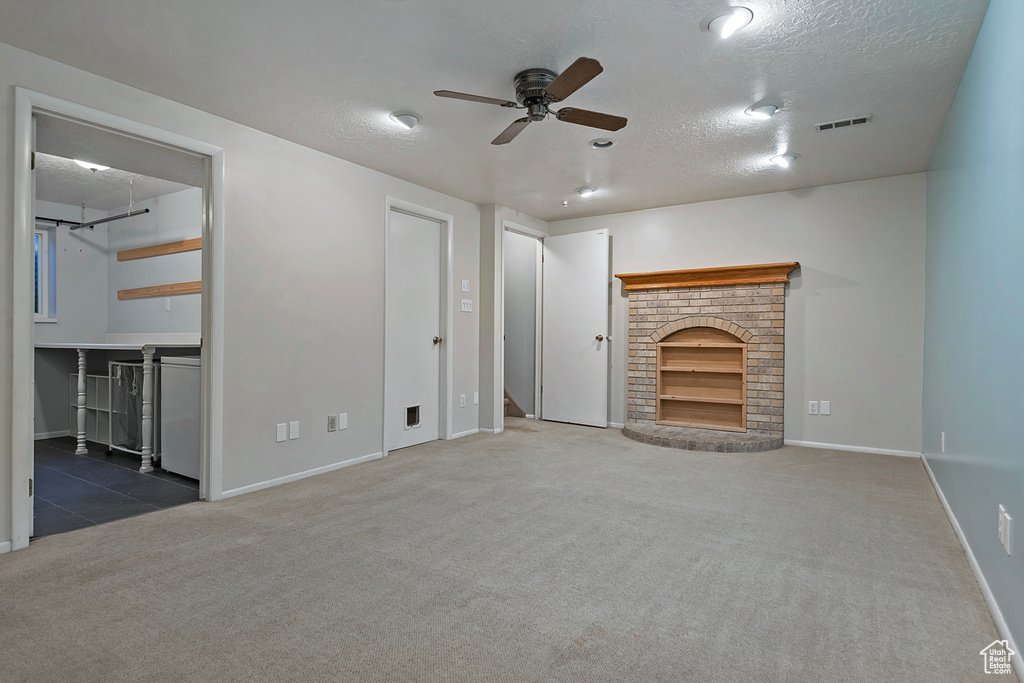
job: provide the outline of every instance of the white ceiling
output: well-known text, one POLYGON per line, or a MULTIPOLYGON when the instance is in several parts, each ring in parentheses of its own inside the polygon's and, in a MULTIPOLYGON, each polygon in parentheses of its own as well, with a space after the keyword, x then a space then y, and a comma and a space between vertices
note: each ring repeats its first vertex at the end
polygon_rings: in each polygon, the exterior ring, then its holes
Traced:
POLYGON ((477 0, 364 0, 359 2, 252 0, 103 0, 55 3, 0 0, 1 41, 475 203, 498 203, 550 220, 792 189, 924 170, 984 15, 988 0, 732 0, 753 9, 755 22, 726 42, 699 31, 700 20, 724 0, 477 0), (447 89, 512 100, 514 74, 531 66, 561 71, 580 55, 599 59, 606 71, 567 100, 566 105, 626 116, 628 127, 612 134, 551 120, 529 126, 513 143, 499 148, 488 143, 520 114, 509 109, 433 97, 432 90, 447 89), (742 110, 764 96, 782 100, 783 110, 766 123, 747 118, 742 110), (859 114, 874 114, 870 124, 826 133, 816 133, 812 124, 859 114), (386 116, 397 109, 417 113, 422 124, 411 132, 398 129, 386 116), (790 170, 778 170, 766 163, 769 156, 787 150, 803 155, 790 170), (592 150, 586 142, 604 135, 617 141, 611 150, 592 150), (599 191, 584 201, 573 191, 584 184, 599 191))
POLYGON ((187 185, 149 177, 112 168, 94 172, 81 167, 71 159, 40 153, 36 153, 36 197, 41 200, 79 206, 84 202, 87 208, 108 211, 129 205, 129 181, 132 182, 131 198, 137 202, 188 189, 187 185))

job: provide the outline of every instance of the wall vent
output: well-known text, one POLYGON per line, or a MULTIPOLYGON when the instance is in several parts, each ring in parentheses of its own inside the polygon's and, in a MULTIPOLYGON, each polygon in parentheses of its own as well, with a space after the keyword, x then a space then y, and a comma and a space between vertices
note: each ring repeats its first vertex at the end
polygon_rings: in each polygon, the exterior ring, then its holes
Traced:
POLYGON ((815 127, 819 132, 848 127, 856 125, 865 124, 872 120, 872 115, 867 115, 859 116, 816 124, 815 127))

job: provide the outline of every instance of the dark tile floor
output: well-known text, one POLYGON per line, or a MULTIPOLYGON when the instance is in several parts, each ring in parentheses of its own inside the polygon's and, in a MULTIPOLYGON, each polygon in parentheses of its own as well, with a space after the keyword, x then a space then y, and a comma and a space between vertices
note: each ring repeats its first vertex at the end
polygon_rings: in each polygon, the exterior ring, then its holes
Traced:
POLYGON ((139 473, 140 457, 116 451, 108 457, 104 446, 88 443, 89 454, 75 455, 76 441, 71 437, 35 441, 35 456, 34 537, 51 535, 199 500, 199 482, 156 468, 152 474, 139 473))

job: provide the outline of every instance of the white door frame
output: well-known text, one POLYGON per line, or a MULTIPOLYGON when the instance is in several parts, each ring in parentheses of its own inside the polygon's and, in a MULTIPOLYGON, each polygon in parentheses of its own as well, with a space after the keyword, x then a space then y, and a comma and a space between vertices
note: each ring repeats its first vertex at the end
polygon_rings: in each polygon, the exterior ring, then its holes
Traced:
POLYGON ((442 352, 440 357, 439 408, 439 437, 442 441, 451 439, 453 430, 452 399, 454 316, 452 316, 454 291, 453 246, 454 216, 389 196, 386 199, 384 286, 384 354, 382 426, 382 452, 385 457, 389 454, 390 445, 388 441, 386 419, 388 404, 388 388, 389 370, 387 356, 389 296, 388 287, 388 273, 390 254, 390 224, 393 210, 440 223, 441 229, 441 275, 440 295, 441 327, 443 331, 442 352))
POLYGON ((68 119, 154 144, 170 147, 204 156, 207 169, 204 196, 202 235, 202 378, 201 499, 218 500, 222 497, 224 274, 223 228, 224 224, 224 150, 220 147, 112 114, 16 86, 13 147, 14 167, 13 225, 12 378, 12 482, 11 550, 28 547, 32 511, 28 495, 29 482, 34 476, 31 469, 33 441, 34 308, 31 301, 33 274, 31 266, 35 209, 31 175, 32 117, 35 112, 68 119))
MULTIPOLYGON (((535 239, 539 242, 536 260, 535 299, 535 368, 534 391, 534 419, 542 420, 541 390, 542 352, 543 258, 543 243, 548 234, 503 219, 502 224, 501 284, 499 314, 500 318, 500 337, 501 341, 499 357, 501 386, 499 390, 500 397, 497 405, 503 406, 505 378, 504 364, 505 354, 504 297, 505 289, 505 233, 512 232, 535 239)), ((504 409, 500 413, 499 432, 504 429, 504 409)))

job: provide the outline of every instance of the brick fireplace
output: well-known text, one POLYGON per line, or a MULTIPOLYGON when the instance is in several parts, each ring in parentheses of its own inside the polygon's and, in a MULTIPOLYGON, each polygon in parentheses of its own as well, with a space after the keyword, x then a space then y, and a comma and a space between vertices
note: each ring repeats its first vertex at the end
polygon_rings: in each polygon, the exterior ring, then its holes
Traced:
POLYGON ((645 442, 691 449, 730 452, 767 450, 782 446, 783 435, 785 320, 785 286, 798 263, 783 263, 617 275, 629 295, 628 317, 627 423, 624 434, 645 442))

